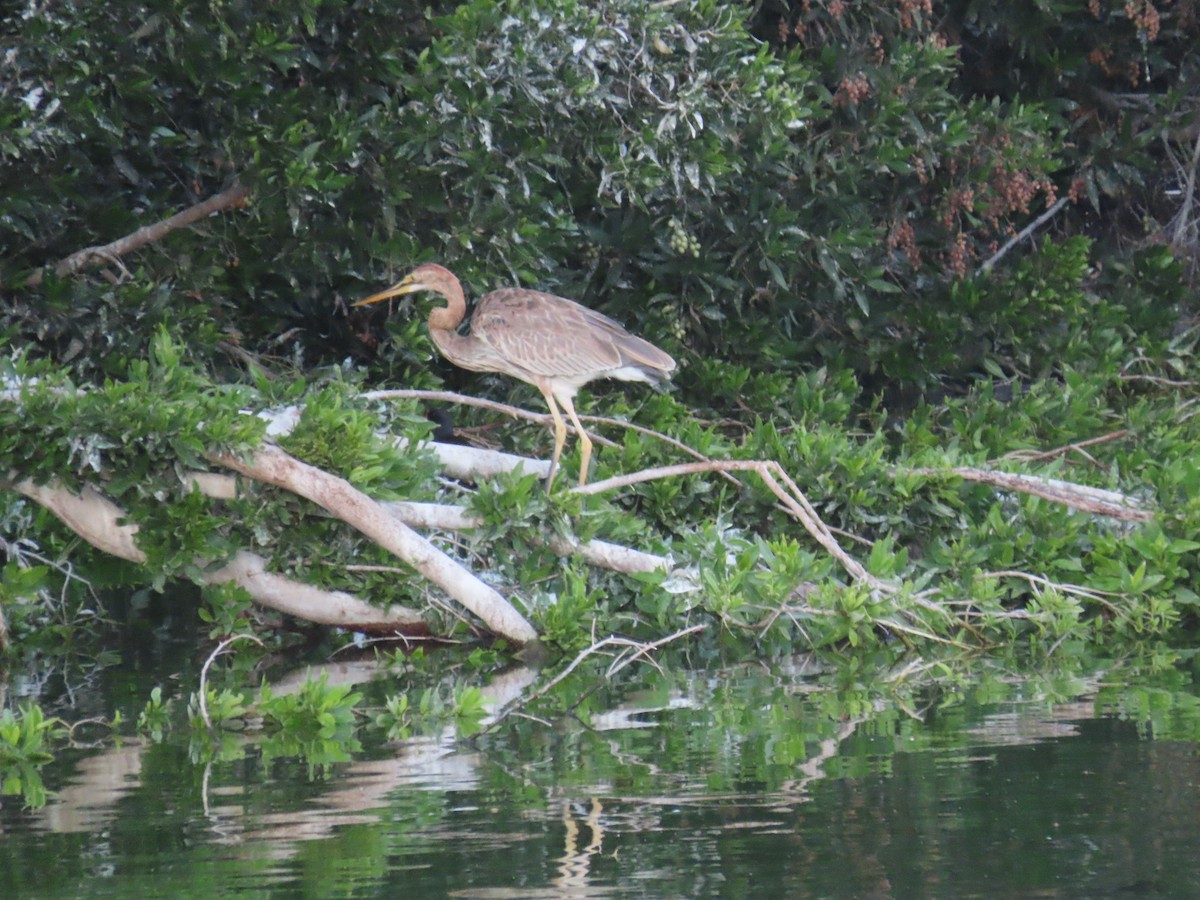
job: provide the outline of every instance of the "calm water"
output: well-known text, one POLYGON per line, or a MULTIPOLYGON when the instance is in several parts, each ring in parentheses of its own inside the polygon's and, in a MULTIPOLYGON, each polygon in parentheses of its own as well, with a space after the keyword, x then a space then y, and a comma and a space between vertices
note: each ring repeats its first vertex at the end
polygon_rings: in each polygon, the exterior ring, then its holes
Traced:
MULTIPOLYGON (((29 810, 17 796, 0 798, 0 897, 304 896, 309 897, 1192 897, 1200 885, 1200 713, 1190 671, 1178 664, 1152 677, 1119 667, 1081 675, 1013 679, 991 672, 906 696, 863 674, 858 679, 799 658, 786 666, 668 674, 631 668, 592 696, 580 716, 547 721, 511 716, 493 734, 462 744, 450 728, 395 743, 379 739, 340 762, 320 763, 246 736, 233 736, 211 764, 199 763, 185 727, 177 726, 161 744, 138 740, 72 750, 43 771, 50 802, 29 810)), ((127 668, 95 678, 98 695, 119 706, 123 693, 143 704, 153 674, 127 668)), ((534 671, 514 670, 485 678, 488 703, 497 710, 540 683, 534 671)), ((331 678, 368 681, 380 673, 364 664, 331 669, 331 678)), ((388 674, 369 688, 368 705, 404 686, 388 674)))

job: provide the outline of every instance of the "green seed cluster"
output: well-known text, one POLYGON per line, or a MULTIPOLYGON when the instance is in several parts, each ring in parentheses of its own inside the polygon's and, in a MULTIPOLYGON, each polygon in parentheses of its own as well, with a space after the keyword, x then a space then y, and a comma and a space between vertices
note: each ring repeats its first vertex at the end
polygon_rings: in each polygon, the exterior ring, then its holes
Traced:
POLYGON ((693 235, 687 232, 676 218, 672 217, 667 224, 671 232, 669 242, 671 249, 680 255, 690 255, 698 258, 700 251, 700 245, 698 239, 693 235))

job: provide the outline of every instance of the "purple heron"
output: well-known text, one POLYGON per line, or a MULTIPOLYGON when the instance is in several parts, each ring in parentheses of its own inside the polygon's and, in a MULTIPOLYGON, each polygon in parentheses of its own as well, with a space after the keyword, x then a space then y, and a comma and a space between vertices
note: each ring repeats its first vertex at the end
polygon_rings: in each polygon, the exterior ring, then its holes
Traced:
POLYGON ((593 379, 608 378, 657 384, 670 377, 677 364, 672 357, 645 340, 631 334, 616 321, 566 298, 522 288, 505 288, 488 293, 479 300, 472 315, 469 335, 456 332, 466 314, 466 299, 458 278, 440 264, 422 264, 394 285, 353 304, 361 306, 420 291, 440 294, 448 304, 432 310, 428 317, 429 335, 442 354, 454 364, 470 371, 503 373, 537 387, 547 402, 554 424, 555 442, 546 489, 552 484, 566 436, 566 427, 558 407, 563 407, 578 433, 581 446, 580 486, 585 484, 593 445, 574 408, 573 401, 579 389, 593 379))

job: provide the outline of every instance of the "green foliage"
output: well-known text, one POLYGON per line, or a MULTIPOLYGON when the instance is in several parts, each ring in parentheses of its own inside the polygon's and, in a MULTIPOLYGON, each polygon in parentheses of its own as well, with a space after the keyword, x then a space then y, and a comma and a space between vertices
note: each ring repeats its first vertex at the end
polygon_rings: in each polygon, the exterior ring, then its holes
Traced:
POLYGON ((541 639, 549 645, 557 647, 562 653, 573 653, 588 645, 595 638, 594 629, 600 608, 599 596, 589 590, 589 583, 586 573, 573 566, 568 566, 562 570, 561 588, 556 594, 547 598, 545 604, 538 609, 535 618, 541 639))
POLYGON ((0 796, 20 795, 28 808, 39 808, 45 805, 48 795, 39 769, 53 758, 54 744, 66 736, 67 730, 62 720, 54 717, 47 717, 35 701, 21 706, 16 712, 7 707, 0 712, 0 796))
POLYGON ((187 712, 190 725, 195 730, 207 729, 210 725, 216 731, 240 731, 247 726, 247 718, 251 712, 251 704, 248 696, 240 691, 206 687, 203 709, 201 705, 201 698, 199 692, 193 692, 190 697, 187 712), (208 719, 206 724, 203 711, 207 711, 208 719))
POLYGON ((47 718, 37 703, 28 703, 15 712, 9 707, 0 712, 0 766, 19 766, 23 764, 37 764, 49 761, 52 757, 49 751, 49 743, 65 734, 64 723, 56 717, 47 718))
POLYGON ((250 613, 252 600, 248 593, 238 585, 231 583, 213 585, 206 585, 202 591, 207 604, 199 610, 199 618, 212 626, 209 633, 210 638, 220 640, 243 631, 245 622, 250 613))
POLYGON ((328 686, 328 674, 323 672, 318 679, 307 678, 298 691, 276 696, 265 683, 260 689, 256 709, 269 727, 287 731, 296 736, 312 735, 327 740, 343 735, 353 727, 355 707, 363 696, 353 691, 350 685, 328 686))
POLYGON ((391 427, 405 432, 406 442, 401 446, 380 436, 383 429, 379 418, 368 411, 357 408, 348 386, 335 383, 315 390, 305 397, 303 409, 295 429, 280 440, 280 446, 309 464, 345 478, 353 485, 379 499, 417 499, 437 469, 432 454, 419 450, 417 444, 432 431, 431 422, 411 415, 392 416, 391 427))
POLYGON ((399 694, 386 697, 384 710, 376 715, 374 722, 375 725, 386 730, 387 739, 391 741, 406 740, 411 734, 412 716, 409 707, 409 699, 408 694, 399 694))

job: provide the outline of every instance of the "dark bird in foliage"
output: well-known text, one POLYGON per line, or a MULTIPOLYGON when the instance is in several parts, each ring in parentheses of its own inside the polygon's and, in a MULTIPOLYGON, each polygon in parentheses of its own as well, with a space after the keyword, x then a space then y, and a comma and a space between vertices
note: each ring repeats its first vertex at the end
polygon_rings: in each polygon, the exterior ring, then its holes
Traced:
POLYGON ((425 418, 436 426, 431 436, 432 440, 443 443, 465 443, 456 436, 454 422, 452 416, 442 408, 430 407, 425 410, 425 418))
POLYGON ((502 373, 532 384, 542 392, 554 422, 555 442, 547 488, 551 486, 566 437, 566 427, 558 407, 562 405, 579 435, 581 446, 580 486, 585 483, 593 444, 575 412, 573 401, 579 389, 593 379, 610 378, 655 384, 670 378, 676 364, 673 358, 647 341, 629 333, 618 322, 570 300, 542 292, 517 288, 498 289, 481 298, 472 315, 469 335, 456 332, 466 314, 466 301, 460 281, 447 269, 437 264, 423 264, 391 287, 355 303, 361 306, 420 291, 439 293, 448 303, 431 311, 428 320, 431 338, 444 356, 457 366, 473 371, 502 373))

